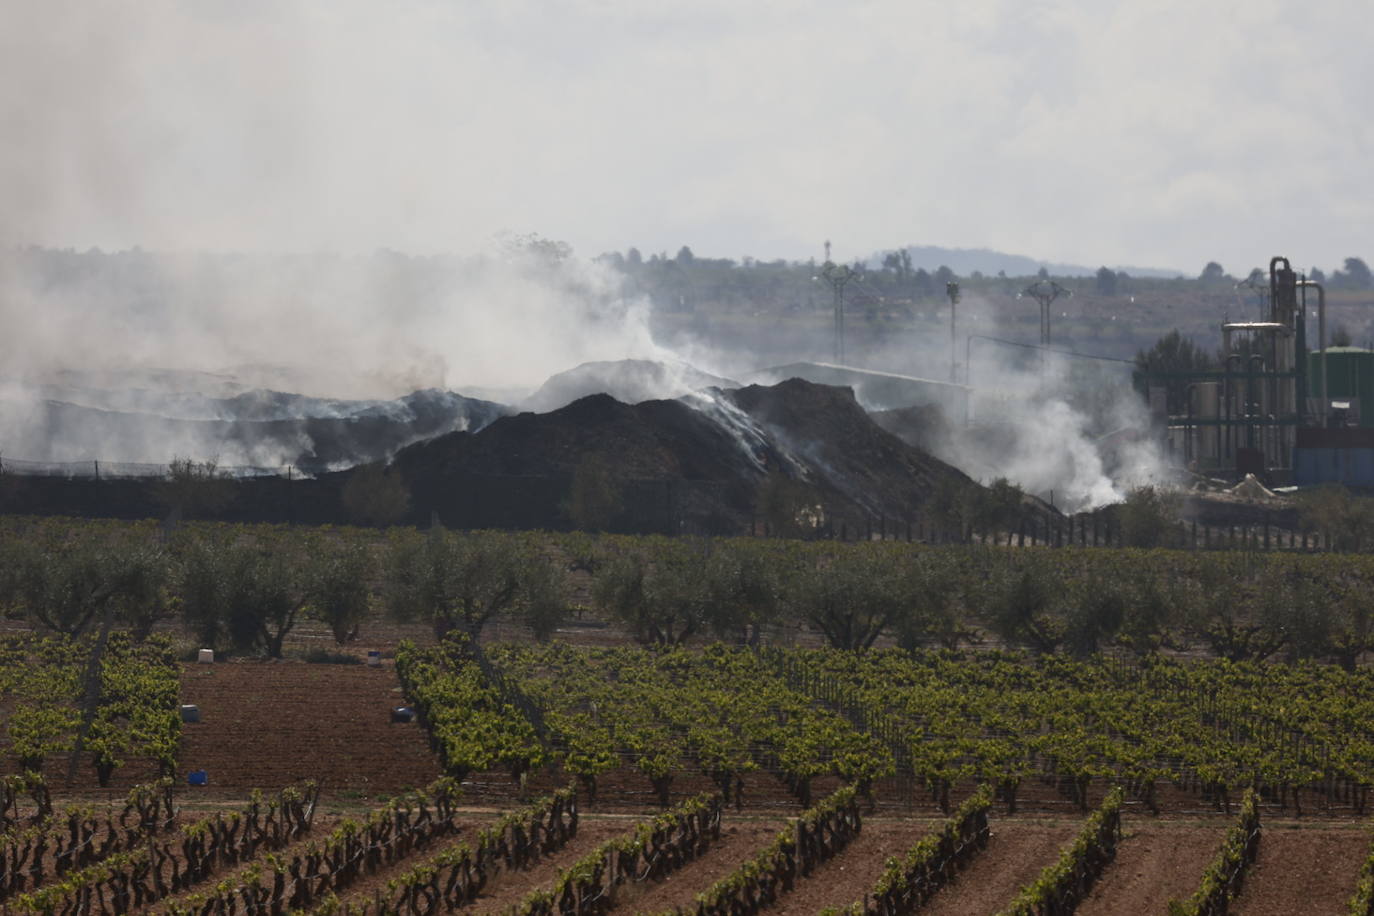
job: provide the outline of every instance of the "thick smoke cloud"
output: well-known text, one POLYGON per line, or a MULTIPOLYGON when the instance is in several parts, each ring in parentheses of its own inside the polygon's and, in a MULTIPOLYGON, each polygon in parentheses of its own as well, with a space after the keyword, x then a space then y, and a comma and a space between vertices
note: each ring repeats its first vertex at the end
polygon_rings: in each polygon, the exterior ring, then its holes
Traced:
MULTIPOLYGON (((427 387, 516 402, 553 374, 591 360, 679 358, 711 373, 740 378, 763 362, 816 357, 828 347, 789 354, 707 338, 655 343, 645 303, 622 296, 618 277, 596 263, 539 244, 488 242, 500 228, 527 227, 607 248, 674 240, 792 255, 835 228, 870 250, 907 236, 916 211, 974 243, 1020 245, 1018 238, 968 238, 967 219, 985 227, 988 209, 948 191, 950 173, 974 151, 989 149, 988 181, 968 181, 999 205, 1023 193, 1024 176, 987 139, 1018 119, 956 97, 855 92, 849 77, 860 72, 868 85, 927 85, 905 67, 956 75, 983 104, 1021 85, 1018 57, 988 58, 994 42, 965 40, 1007 18, 995 3, 942 11, 874 7, 838 56, 833 28, 788 7, 748 14, 738 4, 706 3, 655 14, 617 3, 549 10, 529 4, 323 3, 210 0, 3 0, 5 28, 0 30, 0 268, 0 453, 22 456, 13 429, 53 430, 43 399, 180 418, 214 419, 213 401, 263 387, 337 399, 387 399, 427 387), (703 66, 717 53, 749 65, 753 104, 739 105, 738 68, 703 66), (949 34, 913 59, 894 13, 910 28, 949 34), (80 258, 27 247, 100 247, 118 254, 80 258), (828 130, 818 129, 814 111, 845 112, 828 130), (902 197, 888 213, 853 204, 902 197), (385 244, 421 255, 366 254, 385 244), (864 169, 853 168, 854 148, 870 151, 864 169), (966 123, 989 135, 956 136, 966 123), (914 164, 905 151, 934 151, 914 164), (902 45, 875 52, 871 40, 902 45)), ((997 424, 1013 445, 994 447, 954 426, 942 447, 981 478, 1006 474, 1038 492, 1066 490, 1088 505, 1121 490, 1116 469, 1093 465, 1097 436, 1133 422, 1125 398, 1114 421, 1078 404, 1072 379, 1045 388, 1008 370, 996 384, 1014 392, 1041 391, 997 424)), ((942 379, 950 358, 940 332, 885 347, 853 348, 854 362, 942 379)), ((204 455, 204 444, 149 434, 120 448, 149 461, 204 455)), ((301 443, 270 444, 217 455, 225 463, 277 464, 301 443)), ((1044 59, 1020 35, 1015 43, 1036 68, 1044 59)), ((1055 209, 1037 200, 1033 230, 1055 209)), ((96 457, 97 441, 61 457, 96 457)), ((1052 158, 1061 151, 1042 141, 1034 156, 1052 158)))
MULTIPOLYGON (((0 255, 0 322, 12 330, 0 342, 0 451, 11 457, 164 461, 174 456, 209 458, 206 434, 166 442, 167 424, 148 424, 147 441, 126 430, 118 443, 92 440, 88 417, 51 411, 45 400, 129 413, 123 426, 136 428, 143 417, 207 420, 225 418, 281 419, 253 414, 253 404, 224 401, 262 387, 326 400, 292 402, 296 411, 317 417, 343 416, 380 405, 335 403, 329 399, 389 399, 431 387, 513 404, 552 374, 589 360, 664 357, 648 331, 646 304, 620 295, 618 276, 593 263, 562 257, 541 240, 515 239, 496 246, 492 255, 469 258, 412 258, 386 253, 365 257, 158 255, 136 252, 98 255, 15 249, 0 255), (56 452, 37 437, 65 442, 56 452)), ((217 457, 227 464, 284 464, 300 450, 297 442, 275 441, 258 450, 227 443, 217 457)))

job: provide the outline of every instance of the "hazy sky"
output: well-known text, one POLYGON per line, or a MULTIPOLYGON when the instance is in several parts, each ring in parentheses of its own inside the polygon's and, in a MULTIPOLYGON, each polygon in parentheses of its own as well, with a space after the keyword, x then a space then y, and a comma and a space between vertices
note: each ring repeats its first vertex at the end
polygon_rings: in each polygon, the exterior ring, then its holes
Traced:
POLYGON ((372 0, 0 0, 0 242, 160 249, 473 251, 502 230, 567 239, 582 256, 636 244, 647 253, 690 244, 700 255, 807 258, 829 237, 844 258, 907 242, 1002 249, 1048 260, 1177 267, 1194 273, 1210 258, 1240 272, 1283 252, 1300 265, 1335 266, 1347 254, 1374 258, 1374 127, 1369 92, 1374 83, 1374 15, 1362 0, 1145 2, 1001 0, 855 3, 601 0, 372 0))

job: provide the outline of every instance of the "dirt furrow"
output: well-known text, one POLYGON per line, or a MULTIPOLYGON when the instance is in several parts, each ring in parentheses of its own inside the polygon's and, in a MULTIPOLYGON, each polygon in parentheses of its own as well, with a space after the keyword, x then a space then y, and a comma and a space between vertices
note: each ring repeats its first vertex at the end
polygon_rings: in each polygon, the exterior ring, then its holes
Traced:
POLYGON ((364 876, 348 888, 336 894, 341 901, 360 902, 371 897, 375 889, 382 887, 390 880, 435 856, 449 847, 464 843, 475 844, 477 833, 500 818, 496 813, 474 812, 460 820, 457 834, 438 842, 370 875, 364 876))
POLYGON ((1229 911, 1234 916, 1274 916, 1299 913, 1309 916, 1345 913, 1347 903, 1354 890, 1360 868, 1369 850, 1369 834, 1363 829, 1289 822, 1265 822, 1257 858, 1246 877, 1242 890, 1229 911))
POLYGON ((766 912, 780 916, 811 916, 829 907, 844 907, 861 899, 873 886, 884 870, 890 857, 902 855, 928 833, 938 828, 939 820, 892 820, 869 818, 864 821, 861 833, 841 854, 818 868, 766 912))
POLYGON ((731 873, 769 844, 788 823, 786 818, 752 818, 726 815, 722 823, 721 838, 702 856, 660 881, 622 887, 617 894, 617 904, 613 912, 619 914, 664 912, 678 906, 689 907, 696 895, 731 873))
POLYGON ((956 879, 938 893, 922 911, 922 916, 977 916, 995 913, 1010 903, 1021 887, 1034 881, 1041 871, 1056 860, 1062 848, 1073 839, 1082 824, 1077 821, 1025 821, 993 819, 989 844, 956 879))
POLYGON ((532 891, 552 886, 561 872, 591 852, 600 844, 614 837, 628 834, 641 820, 637 818, 621 817, 603 817, 584 813, 580 816, 576 838, 560 851, 544 859, 534 867, 523 871, 501 874, 472 905, 471 911, 477 913, 500 913, 519 902, 532 891))
POLYGON ((1226 824, 1202 825, 1190 822, 1178 823, 1152 821, 1143 823, 1123 819, 1123 841, 1118 847, 1115 859, 1095 885, 1090 895, 1077 909, 1077 916, 1117 916, 1122 913, 1164 913, 1170 899, 1189 897, 1198 887, 1204 870, 1218 850, 1226 832, 1226 824))

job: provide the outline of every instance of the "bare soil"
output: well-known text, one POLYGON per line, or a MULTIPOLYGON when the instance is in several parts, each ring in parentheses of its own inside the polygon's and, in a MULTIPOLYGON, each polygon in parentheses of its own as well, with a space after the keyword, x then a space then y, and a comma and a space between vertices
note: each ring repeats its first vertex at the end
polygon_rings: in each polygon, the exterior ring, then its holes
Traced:
POLYGON ((696 896, 729 875, 771 843, 788 822, 785 818, 752 818, 728 815, 722 819, 721 839, 703 855, 673 874, 658 882, 622 887, 616 897, 617 904, 612 912, 619 914, 644 913, 661 913, 677 907, 689 908, 696 896))
POLYGON ((405 704, 393 670, 359 665, 327 665, 289 662, 233 662, 184 666, 181 685, 182 702, 200 707, 201 722, 184 725, 179 760, 183 771, 206 770, 213 793, 231 791, 241 794, 254 788, 277 788, 307 779, 319 781, 327 792, 370 795, 426 786, 442 773, 419 724, 391 724, 391 709, 405 704))
POLYGON ((1369 851, 1369 834, 1364 830, 1296 822, 1268 822, 1263 824, 1259 852, 1230 911, 1233 916, 1276 916, 1300 913, 1309 916, 1344 914, 1356 884, 1361 866, 1369 851))
POLYGON ((475 837, 483 829, 498 819, 499 813, 488 811, 474 811, 460 821, 458 833, 425 849, 417 851, 393 864, 361 878, 350 887, 337 894, 342 902, 362 902, 370 898, 376 890, 384 887, 388 881, 431 859, 447 849, 462 844, 475 845, 475 837))
POLYGON ((868 818, 863 821, 862 831, 841 854, 818 868, 810 875, 799 881, 794 889, 767 911, 782 916, 811 916, 827 907, 845 907, 859 900, 870 891, 883 872, 890 857, 901 855, 937 826, 937 821, 868 818))
POLYGON ((1225 835, 1227 824, 1220 821, 1213 823, 1154 821, 1144 822, 1123 819, 1123 841, 1118 847, 1115 859, 1095 885, 1090 895, 1077 909, 1078 916, 1117 916, 1123 912, 1165 913, 1170 899, 1185 899, 1197 889, 1207 865, 1215 855, 1225 835))
POLYGON ((621 816, 598 816, 580 815, 576 838, 560 851, 546 858, 532 868, 518 872, 504 873, 468 908, 471 913, 499 914, 518 904, 533 891, 551 888, 561 872, 593 851, 605 841, 628 833, 637 825, 638 819, 621 816))
POLYGON ((988 845, 956 879, 939 892, 922 912, 922 916, 973 916, 998 912, 1010 903, 1022 887, 1034 881, 1043 869, 1056 861, 1062 848, 1073 839, 1082 824, 1076 821, 1014 821, 995 819, 992 823, 991 838, 988 845))

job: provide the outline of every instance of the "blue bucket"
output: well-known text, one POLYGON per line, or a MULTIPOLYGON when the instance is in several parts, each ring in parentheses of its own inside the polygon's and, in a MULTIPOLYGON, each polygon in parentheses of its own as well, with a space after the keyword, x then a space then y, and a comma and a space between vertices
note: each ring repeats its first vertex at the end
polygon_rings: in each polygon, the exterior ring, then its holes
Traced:
POLYGON ((187 781, 190 786, 204 786, 208 784, 208 774, 204 769, 192 771, 188 774, 187 781))

